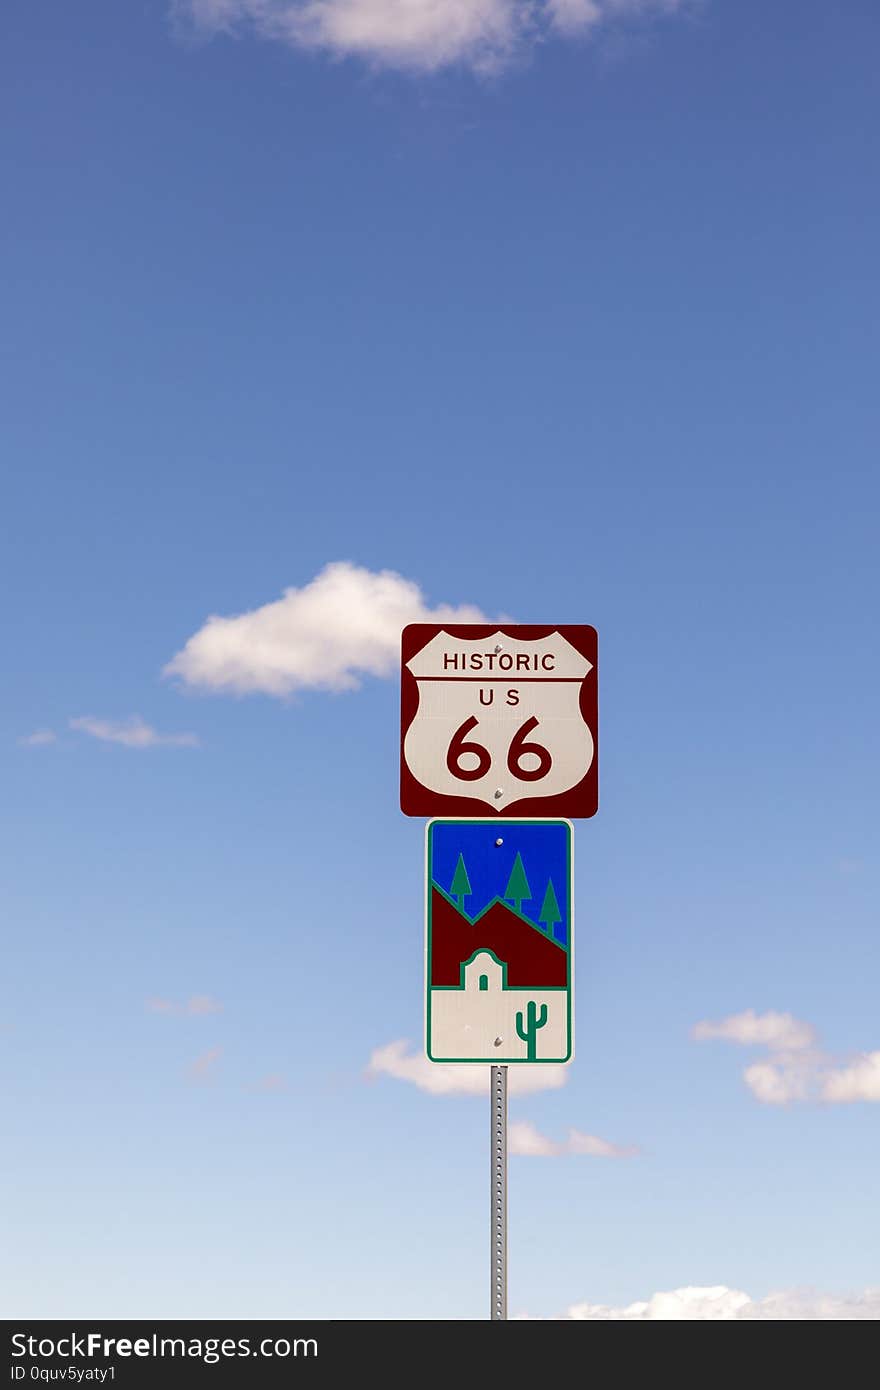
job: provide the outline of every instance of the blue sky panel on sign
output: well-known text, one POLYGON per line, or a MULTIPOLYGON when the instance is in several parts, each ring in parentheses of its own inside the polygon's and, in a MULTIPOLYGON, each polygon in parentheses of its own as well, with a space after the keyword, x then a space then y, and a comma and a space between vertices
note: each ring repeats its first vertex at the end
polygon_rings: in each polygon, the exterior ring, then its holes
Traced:
MULTIPOLYGON (((432 879, 445 893, 459 895, 453 887, 461 854, 471 892, 463 895, 461 907, 473 919, 496 897, 505 898, 508 887, 516 888, 518 876, 511 881, 519 854, 529 895, 516 900, 519 910, 543 930, 548 930, 560 944, 568 945, 569 904, 568 899, 568 848, 570 828, 564 820, 542 823, 485 821, 463 822, 437 822, 429 828, 429 867, 432 879)), ((519 878, 519 891, 524 886, 519 878)))

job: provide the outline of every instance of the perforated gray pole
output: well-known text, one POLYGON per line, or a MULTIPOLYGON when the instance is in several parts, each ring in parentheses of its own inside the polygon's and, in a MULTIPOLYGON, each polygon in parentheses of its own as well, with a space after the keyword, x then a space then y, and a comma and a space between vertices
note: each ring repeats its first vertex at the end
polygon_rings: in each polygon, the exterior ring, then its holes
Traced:
POLYGON ((490 1239, 491 1257, 491 1320, 507 1320, 507 1065, 490 1067, 490 1153, 491 1199, 490 1239))

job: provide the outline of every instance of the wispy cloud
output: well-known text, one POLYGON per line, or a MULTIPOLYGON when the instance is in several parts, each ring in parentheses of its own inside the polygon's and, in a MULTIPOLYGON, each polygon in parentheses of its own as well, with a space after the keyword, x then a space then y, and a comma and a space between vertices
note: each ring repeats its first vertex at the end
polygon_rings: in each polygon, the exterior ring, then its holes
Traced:
MULTIPOLYGON (((412 1084, 424 1091, 436 1095, 464 1094, 473 1095, 488 1095, 490 1067, 484 1066, 430 1063, 421 1052, 410 1051, 407 1040, 396 1040, 374 1050, 367 1066, 367 1076, 387 1075, 412 1084)), ((563 1087, 567 1079, 567 1067, 559 1065, 525 1064, 510 1068, 509 1089, 513 1095, 563 1087)))
POLYGON ((188 1070, 189 1077, 195 1081, 204 1081, 210 1078, 222 1054, 222 1048, 214 1047, 200 1054, 191 1064, 188 1070))
POLYGON ((743 1070, 743 1079, 754 1096, 764 1104, 785 1105, 796 1102, 817 1101, 833 1104, 880 1101, 880 1051, 860 1053, 844 1058, 836 1058, 818 1046, 816 1029, 786 1013, 768 1012, 762 1015, 749 1010, 715 1022, 701 1021, 691 1031, 696 1040, 721 1039, 748 1046, 761 1046, 767 1049, 768 1056, 750 1064, 743 1070))
POLYGON ((822 1079, 821 1098, 828 1103, 880 1102, 880 1051, 873 1052, 860 1054, 846 1062, 835 1067, 826 1069, 822 1079))
POLYGON ((539 1132, 530 1121, 515 1121, 508 1125, 508 1146, 510 1153, 528 1156, 549 1157, 568 1155, 581 1155, 606 1158, 623 1158, 635 1156, 639 1151, 636 1146, 620 1146, 602 1138, 573 1129, 569 1129, 567 1138, 562 1141, 555 1141, 539 1132))
POLYGON ((602 29, 670 16, 694 4, 694 0, 175 0, 175 18, 203 35, 250 33, 300 49, 324 51, 338 57, 356 56, 377 66, 425 72, 453 65, 466 66, 478 72, 495 72, 522 52, 554 35, 566 38, 589 36, 602 29))
POLYGON ((791 1014, 772 1011, 760 1014, 750 1009, 715 1022, 705 1020, 695 1024, 691 1035, 698 1040, 722 1039, 746 1045, 762 1045, 775 1049, 790 1051, 811 1047, 815 1041, 815 1029, 810 1025, 794 1018, 791 1014))
POLYGON ((304 587, 287 589, 281 599, 232 617, 211 616, 164 669, 164 674, 181 678, 186 685, 207 690, 241 693, 261 692, 281 698, 308 687, 336 691, 356 689, 364 675, 388 678, 397 669, 401 629, 412 621, 485 622, 480 610, 470 605, 428 607, 417 584, 391 571, 373 572, 346 562, 331 563, 304 587))
POLYGON ((142 749, 162 746, 171 747, 198 747, 200 739, 193 733, 171 734, 161 734, 137 715, 122 721, 112 721, 89 716, 82 716, 69 721, 70 729, 85 733, 94 738, 132 748, 142 749))
POLYGON ((858 1293, 837 1295, 797 1289, 771 1293, 763 1298, 754 1299, 743 1291, 720 1285, 707 1287, 686 1287, 655 1293, 645 1300, 618 1307, 584 1302, 572 1305, 563 1316, 575 1320, 880 1320, 880 1288, 870 1288, 858 1293))
POLYGON ((167 1015, 177 1015, 202 1016, 216 1013, 222 1011, 222 1004, 211 996, 205 995, 193 995, 186 1002, 181 1004, 163 997, 151 997, 146 1002, 146 1006, 149 1012, 167 1015))
POLYGON ((50 745, 57 741, 57 736, 54 731, 47 729, 39 729, 28 735, 20 737, 17 741, 19 745, 29 747, 38 747, 50 745))

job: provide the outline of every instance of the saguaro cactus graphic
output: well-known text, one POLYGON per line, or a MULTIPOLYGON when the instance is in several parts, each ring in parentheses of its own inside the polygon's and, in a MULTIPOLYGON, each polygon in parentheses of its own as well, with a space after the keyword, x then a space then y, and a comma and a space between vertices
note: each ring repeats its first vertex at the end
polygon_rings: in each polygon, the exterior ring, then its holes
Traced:
POLYGON ((536 1061, 536 1042, 537 1032, 546 1025, 548 1015, 546 1003, 541 1005, 539 1015, 535 1001, 528 1001, 526 1016, 528 1020, 528 1028, 523 1027, 523 1011, 517 1011, 516 1018, 516 1029, 518 1036, 527 1044, 527 1061, 536 1061))

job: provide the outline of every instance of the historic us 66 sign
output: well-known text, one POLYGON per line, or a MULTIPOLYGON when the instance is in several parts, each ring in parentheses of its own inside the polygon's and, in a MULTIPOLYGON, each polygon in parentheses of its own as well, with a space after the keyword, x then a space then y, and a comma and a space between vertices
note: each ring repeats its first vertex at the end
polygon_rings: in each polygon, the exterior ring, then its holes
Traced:
POLYGON ((402 644, 401 809, 412 816, 484 816, 487 810, 503 817, 561 816, 571 818, 593 816, 598 806, 597 733, 597 634, 591 626, 464 625, 412 624, 403 629, 402 644))

